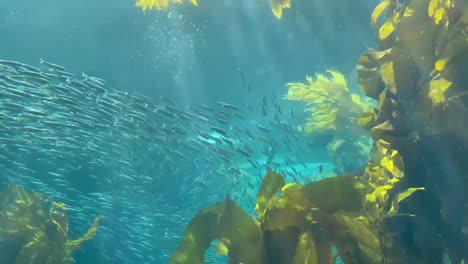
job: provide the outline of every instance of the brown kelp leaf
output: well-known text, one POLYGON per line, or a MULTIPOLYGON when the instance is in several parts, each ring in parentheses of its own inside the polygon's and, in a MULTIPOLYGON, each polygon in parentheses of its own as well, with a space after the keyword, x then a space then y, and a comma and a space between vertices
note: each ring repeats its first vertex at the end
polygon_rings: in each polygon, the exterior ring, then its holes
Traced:
POLYGON ((343 176, 339 176, 325 179, 310 183, 290 192, 284 193, 283 197, 291 203, 304 206, 307 208, 318 208, 326 212, 331 213, 339 210, 342 211, 359 211, 361 207, 361 202, 363 197, 360 191, 354 188, 355 182, 356 182, 355 175, 347 175, 343 176))
POLYGON ((368 225, 364 221, 360 220, 366 217, 363 216, 359 217, 355 217, 355 215, 343 212, 338 212, 333 215, 335 219, 341 228, 342 228, 351 234, 353 238, 357 240, 361 245, 366 247, 370 250, 375 252, 379 252, 380 248, 379 247, 379 241, 376 235, 372 231, 368 225))
POLYGON ((388 50, 374 52, 368 51, 362 54, 359 59, 358 64, 356 68, 358 75, 359 81, 359 85, 364 94, 377 100, 379 95, 384 88, 384 83, 383 85, 379 70, 380 65, 390 60, 391 58, 391 49, 386 49, 388 50))
POLYGON ((212 241, 217 238, 216 228, 219 216, 223 211, 225 207, 225 202, 223 201, 210 206, 203 209, 196 214, 194 218, 190 221, 185 230, 182 242, 181 242, 169 261, 170 264, 203 264, 205 252, 210 246, 212 241))
POLYGON ((303 199, 302 197, 297 197, 293 200, 288 200, 291 196, 287 196, 276 200, 270 204, 265 212, 265 216, 263 222, 265 230, 278 230, 283 229, 289 227, 304 227, 307 222, 306 216, 307 212, 303 206, 305 206, 305 204, 299 201, 303 199))
POLYGON ((284 178, 278 173, 273 171, 268 171, 264 178, 257 194, 257 202, 256 211, 258 211, 261 217, 264 213, 264 211, 268 204, 271 198, 279 192, 285 184, 284 178))
POLYGON ((399 37, 398 44, 404 52, 405 55, 410 57, 412 62, 417 65, 420 74, 429 74, 433 69, 434 61, 434 49, 433 45, 435 37, 436 27, 427 15, 426 9, 428 4, 428 0, 412 0, 407 7, 415 10, 412 16, 401 19, 398 29, 398 33, 399 37))
POLYGON ((315 245, 315 241, 311 234, 307 232, 304 233, 300 235, 296 249, 295 258, 294 256, 293 264, 319 264, 317 258, 316 248, 315 245))
POLYGON ((224 210, 222 212, 219 217, 216 229, 217 229, 217 238, 227 247, 229 260, 235 263, 258 264, 262 264, 263 253, 263 246, 261 230, 254 220, 240 207, 233 202, 228 196, 225 202, 224 210))
POLYGON ((360 116, 358 120, 359 125, 364 128, 366 129, 370 129, 376 125, 377 119, 377 115, 376 111, 372 111, 374 112, 367 112, 360 116))
POLYGON ((371 135, 374 140, 382 139, 384 136, 390 134, 395 131, 391 122, 387 120, 387 121, 375 126, 371 129, 371 135))
POLYGON ((296 249, 298 245, 301 229, 297 227, 285 227, 287 228, 272 230, 265 230, 263 234, 264 240, 266 260, 264 261, 267 263, 292 263, 295 255, 296 249))

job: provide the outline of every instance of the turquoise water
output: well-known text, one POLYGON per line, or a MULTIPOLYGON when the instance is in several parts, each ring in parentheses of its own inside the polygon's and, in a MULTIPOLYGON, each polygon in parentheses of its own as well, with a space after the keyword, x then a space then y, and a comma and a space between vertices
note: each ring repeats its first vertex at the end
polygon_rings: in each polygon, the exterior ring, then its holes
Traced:
MULTIPOLYGON (((280 171, 286 178, 286 182, 308 182, 331 176, 336 172, 347 173, 362 168, 364 162, 338 168, 326 150, 333 134, 307 135, 297 130, 307 117, 304 103, 287 101, 285 83, 303 81, 305 76, 331 69, 342 72, 346 76, 350 90, 358 92, 354 70, 359 54, 373 43, 374 35, 367 19, 375 3, 371 1, 301 1, 285 12, 281 21, 274 17, 267 1, 200 1, 198 7, 186 5, 172 7, 167 11, 142 12, 130 1, 71 2, 45 0, 0 2, 0 73, 2 89, 0 100, 0 163, 2 188, 13 181, 30 190, 47 194, 70 207, 70 235, 75 238, 85 233, 94 216, 100 215, 102 219, 96 237, 74 255, 78 263, 165 263, 180 241, 185 225, 198 210, 229 195, 251 214, 255 206, 255 196, 263 175, 269 170, 280 171)), ((216 257, 210 250, 206 263, 224 263, 225 259, 216 257)))

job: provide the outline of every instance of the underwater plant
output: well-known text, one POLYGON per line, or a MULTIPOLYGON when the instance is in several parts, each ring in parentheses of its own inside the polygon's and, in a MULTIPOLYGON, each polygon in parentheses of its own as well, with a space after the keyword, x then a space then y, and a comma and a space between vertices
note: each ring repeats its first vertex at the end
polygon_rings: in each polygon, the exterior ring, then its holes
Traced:
POLYGON ((273 13, 277 19, 282 19, 283 9, 292 7, 291 6, 291 0, 268 0, 270 1, 270 5, 273 13))
POLYGON ((52 202, 47 213, 45 208, 48 197, 38 193, 32 193, 27 191, 15 184, 11 184, 4 190, 0 192, 0 254, 2 259, 2 263, 74 263, 72 255, 80 246, 83 242, 92 239, 96 234, 100 218, 96 217, 85 235, 77 239, 72 240, 68 236, 69 227, 65 204, 52 202))
POLYGON ((306 102, 308 107, 305 111, 310 114, 306 122, 303 126, 306 133, 312 133, 332 131, 337 130, 348 129, 352 126, 359 127, 355 125, 357 118, 365 112, 372 110, 372 101, 362 98, 357 94, 349 91, 344 75, 335 71, 330 70, 326 71, 332 76, 328 78, 324 75, 320 74, 316 74, 315 80, 312 76, 306 76, 306 83, 299 82, 287 83, 288 92, 285 98, 292 101, 301 101, 306 102))
POLYGON ((287 83, 288 92, 285 98, 292 101, 301 101, 307 103, 306 111, 309 115, 305 123, 297 128, 308 134, 332 134, 334 138, 328 145, 328 152, 334 163, 338 173, 342 173, 356 170, 353 165, 346 165, 346 161, 350 156, 341 154, 351 154, 357 156, 353 160, 354 165, 359 164, 358 160, 361 160, 361 165, 356 166, 359 168, 365 167, 365 162, 369 159, 372 142, 367 135, 369 133, 360 127, 358 120, 363 114, 372 110, 374 105, 372 100, 364 98, 349 90, 344 75, 338 72, 329 70, 330 78, 318 73, 315 78, 307 75, 305 83, 299 82, 287 83))
POLYGON ((251 217, 228 197, 224 200, 202 210, 188 223, 182 242, 172 256, 169 264, 204 263, 204 255, 213 240, 218 240, 217 252, 228 255, 229 263, 259 264, 264 263, 333 263, 338 256, 345 263, 409 263, 407 262, 383 262, 383 259, 402 259, 402 255, 411 253, 394 252, 387 256, 388 249, 398 243, 387 239, 395 235, 395 231, 386 229, 387 222, 403 216, 415 216, 400 213, 400 205, 417 191, 423 191, 423 188, 406 188, 403 164, 397 152, 389 148, 389 144, 381 140, 377 145, 377 151, 372 162, 367 166, 365 174, 349 175, 334 177, 307 184, 291 184, 285 185, 284 178, 278 173, 271 171, 265 175, 257 195, 256 213, 251 217), (333 253, 335 247, 337 252, 333 253))
MULTIPOLYGON (((167 10, 168 8, 170 3, 173 4, 183 4, 183 0, 137 0, 135 6, 138 7, 142 8, 143 11, 146 11, 148 9, 152 10, 154 8, 157 10, 167 10)), ((198 4, 197 0, 190 0, 190 3, 194 5, 195 6, 199 5, 198 4)))
MULTIPOLYGON (((182 4, 185 2, 182 0, 137 0, 135 6, 141 8, 144 12, 148 9, 151 10, 154 8, 157 10, 167 10, 170 4, 182 4)), ((274 15, 277 19, 282 19, 283 9, 291 7, 291 0, 269 0, 272 11, 274 15)), ((190 3, 195 6, 199 6, 197 0, 190 0, 190 3)))

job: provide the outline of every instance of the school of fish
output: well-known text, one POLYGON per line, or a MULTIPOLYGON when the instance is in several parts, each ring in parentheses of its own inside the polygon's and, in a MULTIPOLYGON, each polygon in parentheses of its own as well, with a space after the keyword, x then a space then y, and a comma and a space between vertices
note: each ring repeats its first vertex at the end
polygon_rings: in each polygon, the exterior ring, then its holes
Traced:
MULTIPOLYGON (((303 157, 317 149, 304 134, 295 128, 301 123, 294 114, 301 112, 288 106, 274 94, 255 97, 258 102, 240 106, 225 102, 218 102, 212 105, 180 106, 163 96, 154 101, 147 97, 109 88, 105 80, 84 74, 78 75, 69 72, 62 66, 41 60, 38 67, 14 61, 0 60, 0 178, 2 187, 13 181, 33 191, 49 194, 56 201, 63 202, 68 206, 71 237, 84 233, 95 215, 100 215, 102 219, 96 237, 85 250, 96 250, 96 263, 165 263, 179 242, 185 226, 196 211, 204 206, 223 199, 228 191, 233 200, 240 202, 245 209, 254 210, 256 191, 266 170, 278 170, 290 181, 302 182, 312 180, 306 177, 324 171, 323 165, 313 167, 312 162, 303 157)), ((256 93, 240 71, 240 85, 252 93, 256 93)), ((214 263, 214 256, 208 256, 207 263, 214 263)))

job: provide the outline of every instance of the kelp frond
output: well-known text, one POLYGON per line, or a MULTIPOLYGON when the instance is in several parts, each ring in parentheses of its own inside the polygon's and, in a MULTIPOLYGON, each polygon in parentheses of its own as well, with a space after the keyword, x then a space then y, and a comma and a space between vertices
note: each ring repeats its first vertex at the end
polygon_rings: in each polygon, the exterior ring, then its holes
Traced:
POLYGON ((64 204, 52 202, 48 213, 44 210, 45 202, 48 198, 41 194, 29 192, 17 185, 11 184, 6 190, 0 191, 0 201, 2 201, 0 208, 0 221, 2 224, 0 228, 0 254, 4 263, 65 263, 75 263, 71 255, 79 247, 82 242, 92 239, 95 235, 98 227, 99 217, 96 217, 86 235, 75 240, 71 240, 68 236, 68 217, 67 217, 64 204))
POLYGON ((340 127, 349 127, 351 121, 357 125, 356 119, 365 112, 372 110, 372 104, 362 98, 358 95, 349 91, 345 77, 339 72, 329 70, 330 78, 318 73, 315 77, 307 76, 305 83, 298 82, 286 84, 288 88, 287 100, 307 102, 308 107, 306 110, 310 115, 303 127, 306 133, 317 133, 340 129, 340 127))
MULTIPOLYGON (((157 10, 167 10, 169 6, 169 4, 182 4, 184 0, 137 0, 136 4, 134 6, 139 7, 144 11, 148 10, 147 9, 151 10, 154 8, 157 10)), ((198 4, 197 0, 190 0, 190 3, 195 6, 199 5, 198 4)))

